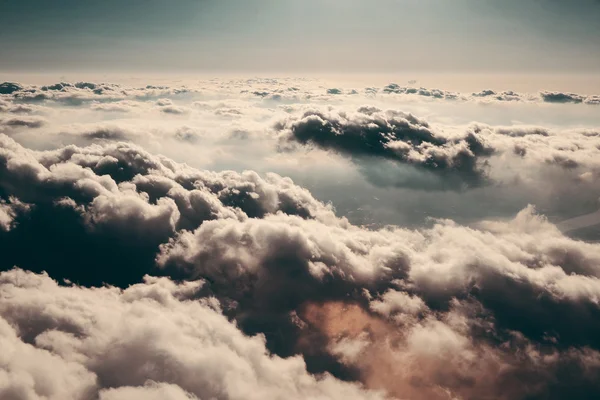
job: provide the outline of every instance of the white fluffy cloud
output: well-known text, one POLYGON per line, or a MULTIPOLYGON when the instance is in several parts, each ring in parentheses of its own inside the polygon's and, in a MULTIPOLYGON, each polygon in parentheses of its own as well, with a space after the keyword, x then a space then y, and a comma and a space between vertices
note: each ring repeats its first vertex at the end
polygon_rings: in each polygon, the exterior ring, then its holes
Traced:
POLYGON ((42 87, 1 84, 3 121, 23 121, 0 126, 0 298, 0 360, 0 399, 151 399, 346 398, 436 400, 595 398, 600 392, 600 244, 574 237, 593 238, 594 215, 598 205, 600 169, 597 127, 593 116, 585 123, 567 121, 589 111, 593 98, 561 93, 534 95, 486 91, 470 95, 389 85, 383 90, 362 90, 295 80, 207 81, 186 87, 149 86, 134 88, 112 84, 64 83, 42 87), (419 225, 399 226, 385 216, 364 227, 342 206, 346 200, 373 209, 391 207, 384 215, 407 214, 419 225), (565 109, 565 125, 538 123, 535 112, 524 121, 515 116, 527 107, 541 110, 541 118, 565 109), (482 113, 480 122, 447 117, 462 107, 482 113), (284 171, 317 184, 312 191, 271 170, 284 171), (513 111, 499 123, 489 122, 492 113, 513 111), (41 126, 24 122, 39 118, 44 117, 41 126), (541 104, 541 100, 575 105, 541 104))
POLYGON ((19 270, 0 273, 0 332, 3 352, 0 358, 0 394, 2 398, 19 399, 86 399, 98 396, 102 399, 194 398, 245 399, 307 399, 376 399, 382 396, 365 391, 355 384, 343 383, 329 376, 315 377, 308 374, 300 357, 284 359, 269 354, 261 337, 247 337, 218 312, 218 304, 208 299, 201 301, 193 300, 195 292, 202 286, 202 282, 175 283, 167 279, 146 277, 144 283, 134 285, 124 291, 109 287, 90 289, 74 286, 60 286, 45 275, 36 275, 19 270))
POLYGON ((28 205, 23 203, 18 199, 10 196, 7 200, 3 199, 0 199, 0 229, 5 231, 9 231, 14 225, 15 218, 18 214, 27 212, 30 208, 28 205))

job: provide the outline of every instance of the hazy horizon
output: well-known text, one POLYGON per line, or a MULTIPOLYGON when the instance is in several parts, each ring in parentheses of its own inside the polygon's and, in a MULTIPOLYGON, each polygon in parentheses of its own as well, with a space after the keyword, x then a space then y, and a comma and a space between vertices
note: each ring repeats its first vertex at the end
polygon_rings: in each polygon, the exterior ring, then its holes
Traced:
POLYGON ((600 62, 600 2, 593 0, 560 1, 554 0, 519 1, 469 0, 382 0, 375 3, 365 0, 307 0, 303 1, 245 0, 185 0, 169 3, 162 0, 96 1, 56 0, 11 0, 0 3, 0 44, 4 51, 0 68, 39 71, 68 69, 117 71, 130 69, 158 72, 192 70, 310 72, 391 72, 414 69, 443 72, 561 72, 598 73, 600 62))
POLYGON ((132 72, 70 71, 66 70, 61 72, 0 71, 0 75, 7 81, 19 82, 26 84, 47 85, 65 81, 73 83, 83 81, 124 83, 122 84, 151 83, 166 83, 191 84, 212 79, 231 79, 300 78, 317 80, 359 89, 363 86, 378 85, 382 86, 391 83, 396 83, 408 86, 432 88, 447 90, 476 92, 487 89, 502 91, 510 90, 527 92, 554 91, 576 92, 582 94, 594 94, 600 92, 600 74, 534 73, 430 73, 419 71, 406 71, 395 73, 344 73, 336 74, 332 72, 323 73, 317 72, 308 73, 262 72, 241 71, 237 72, 209 71, 191 72, 187 71, 158 73, 154 72, 132 72))

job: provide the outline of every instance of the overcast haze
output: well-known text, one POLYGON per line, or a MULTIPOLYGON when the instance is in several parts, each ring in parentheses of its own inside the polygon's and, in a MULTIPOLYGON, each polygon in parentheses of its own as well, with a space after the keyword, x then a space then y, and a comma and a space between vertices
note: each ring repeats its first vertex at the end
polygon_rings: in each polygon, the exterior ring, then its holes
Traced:
POLYGON ((97 1, 57 0, 3 0, 0 4, 0 43, 4 52, 0 67, 5 70, 70 70, 187 71, 370 72, 397 72, 406 70, 524 72, 597 72, 600 64, 600 2, 593 0, 562 1, 558 0, 505 1, 485 0, 343 0, 184 0, 173 2, 163 0, 97 1))

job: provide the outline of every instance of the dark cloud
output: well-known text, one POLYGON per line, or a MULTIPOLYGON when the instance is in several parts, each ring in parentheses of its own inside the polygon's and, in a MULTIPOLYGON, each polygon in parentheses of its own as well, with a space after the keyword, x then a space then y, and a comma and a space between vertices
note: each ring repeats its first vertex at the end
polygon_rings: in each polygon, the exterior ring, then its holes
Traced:
POLYGON ((512 91, 497 92, 487 89, 489 90, 484 90, 476 93, 472 93, 472 96, 476 98, 494 99, 498 101, 518 101, 523 100, 521 95, 512 91))
POLYGON ((493 151, 476 132, 471 132, 460 138, 448 139, 436 133, 427 123, 410 114, 394 111, 383 112, 373 107, 365 107, 358 108, 357 113, 308 111, 298 120, 291 121, 283 127, 285 140, 297 142, 303 145, 313 145, 325 150, 332 150, 351 157, 355 161, 362 162, 366 159, 382 159, 406 165, 447 178, 448 186, 463 187, 481 186, 486 180, 485 170, 480 159, 490 156, 493 151))
POLYGON ((595 265, 600 256, 597 245, 588 245, 565 238, 552 226, 528 208, 509 223, 490 224, 478 232, 446 222, 413 236, 407 232, 388 230, 369 233, 351 228, 325 228, 321 223, 282 216, 236 222, 216 221, 204 224, 193 233, 185 232, 162 250, 158 263, 166 267, 176 265, 195 276, 205 277, 216 295, 235 300, 234 313, 244 330, 266 332, 274 350, 286 353, 285 343, 278 344, 277 332, 287 339, 296 337, 310 368, 317 371, 324 366, 343 377, 353 377, 352 370, 336 369, 323 357, 323 351, 338 358, 346 368, 358 368, 363 379, 376 387, 384 387, 399 397, 404 389, 415 398, 444 398, 444 392, 435 392, 440 385, 464 398, 561 398, 574 389, 577 398, 600 390, 591 376, 599 371, 598 318, 600 311, 596 301, 600 272, 595 265), (394 378, 378 377, 387 367, 394 378), (326 310, 341 307, 337 317, 326 310), (547 357, 543 368, 539 369, 539 357, 547 357), (584 370, 597 372, 579 375, 584 370), (335 318, 346 318, 336 324, 335 318))
POLYGON ((491 90, 487 89, 489 90, 483 90, 479 92, 473 93, 472 95, 476 97, 483 97, 496 96, 497 94, 495 91, 491 90))
POLYGON ((75 87, 69 83, 60 82, 62 83, 58 83, 50 85, 40 87, 40 90, 45 91, 62 91, 69 87, 75 87))
MULTIPOLYGON (((58 278, 68 277, 86 284, 98 284, 104 281, 122 285, 135 280, 153 266, 153 259, 159 244, 167 241, 180 228, 193 229, 205 220, 225 217, 240 218, 247 216, 259 217, 280 210, 305 217, 331 213, 329 209, 315 200, 306 190, 297 187, 289 180, 270 174, 266 180, 250 173, 242 175, 231 173, 213 174, 187 170, 169 161, 152 156, 134 146, 123 144, 108 144, 103 147, 80 148, 72 146, 52 152, 35 155, 4 136, 0 156, 0 194, 5 197, 10 195, 34 205, 30 213, 13 217, 17 227, 2 234, 3 268, 19 265, 34 270, 45 269, 58 278), (40 243, 39 251, 31 252, 25 250, 33 242, 40 243)), ((104 130, 91 132, 96 138, 114 137, 113 131, 104 130)))
POLYGON ((394 94, 419 95, 419 96, 430 97, 440 99, 444 99, 453 100, 459 97, 457 93, 445 91, 437 89, 416 88, 412 87, 404 87, 394 83, 391 83, 383 88, 382 91, 383 93, 394 94))
POLYGON ((176 139, 184 142, 188 142, 193 144, 197 143, 200 139, 201 135, 194 130, 194 129, 187 127, 182 127, 175 132, 175 137, 176 139))
POLYGON ((30 209, 29 205, 22 203, 19 199, 9 196, 8 199, 0 199, 0 230, 7 232, 16 226, 15 218, 19 215, 27 213, 30 209))
MULTIPOLYGON (((24 86, 16 83, 6 82, 0 85, 0 94, 11 98, 20 103, 55 103, 71 106, 79 106, 89 103, 112 103, 130 100, 145 101, 153 101, 171 97, 185 99, 202 92, 201 89, 182 86, 176 87, 160 85, 147 85, 143 87, 131 87, 109 83, 77 82, 78 83, 60 82, 55 84, 42 86, 28 85, 24 86)), ((385 95, 417 96, 434 100, 494 102, 517 102, 576 103, 592 105, 600 104, 600 96, 546 91, 530 94, 511 91, 496 91, 488 89, 472 93, 462 93, 445 90, 420 87, 404 86, 394 83, 390 83, 382 88, 368 87, 364 89, 364 93, 370 96, 385 95)), ((322 88, 310 90, 302 89, 292 86, 283 88, 280 82, 269 80, 244 82, 248 85, 253 85, 254 89, 243 89, 235 93, 248 94, 262 98, 267 102, 301 102, 333 96, 349 96, 358 94, 358 91, 339 88, 327 88, 323 94, 322 88)), ((233 84, 210 88, 214 90, 221 91, 237 87, 233 84)))
MULTIPOLYGON (((539 95, 523 93, 519 93, 512 91, 503 91, 499 92, 488 89, 469 94, 465 94, 437 89, 433 89, 409 87, 391 83, 383 88, 380 92, 388 94, 411 95, 449 100, 479 100, 505 102, 527 101, 525 102, 540 101, 550 103, 583 103, 593 105, 600 104, 600 97, 597 95, 591 95, 587 96, 578 94, 546 91, 539 93, 539 95)), ((370 88, 366 92, 375 93, 378 91, 370 88)))
MULTIPOLYGON (((369 229, 352 225, 290 180, 271 174, 198 171, 125 143, 107 143, 86 147, 69 146, 52 151, 34 152, 1 135, 0 160, 0 198, 2 270, 11 270, 14 265, 85 285, 107 283, 125 287, 138 282, 149 272, 197 282, 176 284, 167 279, 150 278, 123 291, 113 288, 61 287, 47 277, 14 270, 0 275, 0 309, 2 338, 17 355, 43 353, 48 377, 42 382, 63 382, 43 388, 43 393, 65 397, 73 393, 133 396, 188 392, 200 397, 247 398, 247 392, 231 392, 243 384, 266 396, 333 398, 337 395, 376 396, 327 376, 318 379, 306 373, 326 373, 412 399, 446 399, 448 393, 461 399, 531 399, 590 398, 600 393, 596 377, 600 371, 600 290, 600 245, 569 239, 532 208, 525 209, 510 221, 482 223, 471 228, 442 220, 415 231, 392 227, 369 229), (283 385, 262 377, 264 370, 288 380, 301 375, 303 384, 283 385), (240 350, 251 344, 257 353, 240 350), (149 380, 162 382, 163 387, 145 383, 149 380), (263 334, 266 341, 245 336, 263 334)), ((366 154, 396 160, 384 145, 397 139, 412 146, 460 144, 473 153, 485 153, 487 148, 477 140, 477 130, 457 141, 436 135, 425 122, 404 113, 385 114, 371 108, 372 114, 350 117, 309 114, 300 121, 320 120, 329 142, 333 128, 351 135, 337 147, 347 152, 356 144, 373 143, 366 154)), ((32 374, 27 365, 11 360, 8 364, 12 374, 32 374)), ((4 393, 14 393, 17 383, 32 380, 9 380, 4 393)), ((37 390, 41 384, 26 385, 17 390, 37 390)))
POLYGON ((24 86, 8 83, 2 84, 2 94, 9 95, 15 103, 56 103, 68 106, 79 106, 90 103, 106 103, 121 102, 129 100, 150 101, 164 98, 168 96, 181 97, 189 94, 193 91, 185 87, 149 86, 140 88, 126 87, 116 84, 84 82, 74 83, 63 82, 39 87, 34 85, 24 86))
POLYGON ((116 140, 123 140, 127 138, 127 133, 121 130, 117 129, 101 129, 93 131, 82 134, 87 138, 92 139, 116 140))
POLYGON ((174 104, 173 101, 167 98, 156 100, 156 104, 161 112, 168 114, 181 115, 189 113, 189 109, 174 104))
POLYGON ((188 110, 182 107, 179 107, 171 105, 169 106, 160 107, 160 111, 164 113, 171 114, 180 115, 185 114, 189 112, 188 110))
POLYGON ((4 126, 12 128, 18 128, 22 127, 29 128, 39 128, 46 124, 47 121, 45 119, 38 117, 14 117, 12 118, 0 118, 0 126, 4 126))
POLYGON ((563 168, 568 169, 574 169, 580 166, 579 165, 576 160, 566 157, 562 155, 554 155, 553 157, 546 160, 547 163, 557 165, 563 168))
POLYGON ((542 92, 540 94, 543 100, 544 101, 550 103, 581 103, 585 100, 583 97, 576 94, 569 93, 555 92, 542 92))
POLYGON ((589 96, 571 93, 555 92, 541 92, 540 95, 543 101, 549 103, 571 103, 578 104, 582 103, 590 105, 596 105, 600 104, 600 96, 596 95, 589 95, 589 96))
POLYGON ((0 84, 0 94, 7 94, 9 95, 14 93, 23 89, 23 86, 17 83, 9 82, 4 82, 0 84))
POLYGON ((65 82, 61 82, 56 84, 45 86, 40 87, 40 90, 45 91, 54 91, 69 92, 71 88, 81 89, 88 90, 97 95, 101 95, 107 92, 115 91, 119 89, 119 85, 107 84, 99 84, 88 82, 78 82, 74 84, 69 83, 65 82))

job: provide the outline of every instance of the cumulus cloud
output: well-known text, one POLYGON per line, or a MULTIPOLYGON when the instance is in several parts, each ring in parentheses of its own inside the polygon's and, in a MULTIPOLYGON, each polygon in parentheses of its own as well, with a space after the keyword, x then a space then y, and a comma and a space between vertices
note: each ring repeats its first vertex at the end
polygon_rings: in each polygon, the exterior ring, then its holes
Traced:
POLYGON ((182 229, 194 229, 206 220, 222 218, 244 219, 250 217, 259 217, 279 211, 308 218, 334 219, 333 209, 314 199, 308 191, 293 184, 290 179, 271 174, 263 178, 252 172, 240 174, 232 172, 215 173, 195 170, 162 157, 154 156, 133 145, 122 143, 109 143, 82 148, 71 146, 52 151, 38 153, 24 148, 6 136, 0 136, 0 193, 36 205, 26 218, 16 218, 17 227, 6 233, 2 240, 3 264, 5 268, 16 264, 36 270, 44 268, 62 278, 66 272, 87 283, 100 283, 107 280, 113 283, 128 283, 151 265, 159 244, 167 241, 175 231, 182 229), (40 251, 33 254, 24 250, 29 244, 23 237, 41 243, 40 251), (53 222, 56 218, 63 219, 59 227, 53 222), (76 254, 69 254, 70 247, 77 249, 76 254), (66 264, 65 256, 72 260, 66 264))
POLYGON ((577 104, 582 103, 593 105, 600 104, 600 96, 595 95, 589 96, 581 95, 572 93, 556 92, 543 92, 539 94, 544 102, 553 103, 573 103, 577 104))
POLYGON ((437 99, 443 99, 454 100, 461 96, 457 93, 436 89, 417 88, 409 87, 404 87, 394 83, 391 83, 383 88, 381 92, 391 94, 414 95, 436 98, 437 99))
POLYGON ((449 185, 466 186, 477 186, 483 184, 486 178, 484 163, 479 160, 493 154, 494 150, 485 144, 481 137, 471 133, 463 137, 449 139, 435 132, 427 122, 410 114, 394 111, 382 111, 373 107, 361 107, 355 113, 337 112, 308 111, 298 120, 292 120, 280 126, 285 140, 297 142, 304 145, 313 145, 326 150, 332 150, 359 160, 367 158, 378 158, 408 165, 442 176, 449 185))
MULTIPOLYGON (((333 202, 355 223, 377 224, 383 222, 420 223, 425 215, 457 218, 465 222, 484 216, 483 203, 491 201, 490 210, 502 209, 501 215, 511 215, 530 202, 540 205, 542 210, 558 220, 595 211, 590 202, 600 195, 593 187, 599 176, 597 169, 597 149, 592 135, 596 130, 592 109, 585 107, 567 107, 570 118, 555 118, 554 106, 540 107, 518 103, 507 105, 484 105, 459 102, 430 101, 382 93, 349 96, 350 87, 340 85, 341 95, 326 95, 326 88, 339 86, 297 79, 260 80, 200 81, 189 84, 190 92, 175 95, 172 85, 143 87, 144 91, 165 93, 157 98, 136 97, 125 84, 117 87, 131 95, 125 100, 110 101, 99 97, 91 103, 63 108, 67 103, 48 101, 43 112, 47 123, 39 129, 5 128, 6 132, 20 142, 37 149, 48 149, 70 143, 81 145, 104 141, 126 140, 201 168, 270 171, 289 176, 311 189, 316 195, 333 202), (277 137, 272 131, 273 125, 301 119, 306 112, 355 115, 358 109, 417 115, 419 120, 427 123, 434 134, 447 140, 447 145, 427 150, 421 148, 410 154, 428 156, 434 149, 436 154, 451 148, 459 154, 463 153, 455 142, 473 135, 495 151, 492 156, 475 156, 475 174, 433 171, 419 163, 399 162, 377 156, 329 157, 321 151, 305 152, 310 146, 295 145, 292 152, 276 153, 277 137), (353 193, 370 191, 382 201, 372 202, 366 195, 348 196, 335 189, 333 181, 353 185, 353 193), (432 194, 443 190, 446 197, 454 191, 473 198, 462 201, 433 201, 432 194), (184 107, 187 114, 168 116, 159 110, 168 106, 184 107), (259 90, 282 96, 280 101, 258 98, 249 92, 259 90), (576 198, 568 208, 559 204, 568 192, 576 198), (433 191, 424 202, 417 201, 418 192, 433 191), (110 109, 113 105, 124 112, 97 112, 110 109), (399 205, 395 196, 403 196, 404 205, 399 205), (319 174, 325 167, 333 174, 319 174), (550 116, 547 124, 539 121, 550 116)), ((4 101, 11 107, 40 105, 21 104, 11 96, 4 96, 4 101)), ((70 91, 91 90, 73 87, 66 87, 70 91)), ((453 154, 441 154, 440 158, 453 158, 453 154)), ((61 90, 43 92, 61 94, 61 90)))
POLYGON ((9 231, 14 225, 17 215, 25 213, 30 209, 29 205, 23 203, 16 198, 10 197, 6 200, 0 198, 0 230, 9 231))
POLYGON ((7 94, 9 95, 14 93, 23 89, 23 86, 17 83, 11 82, 4 82, 0 84, 0 94, 7 94))
MULTIPOLYGON (((196 86, 185 86, 147 85, 143 87, 134 87, 109 83, 77 82, 77 83, 61 82, 46 86, 24 85, 12 82, 0 83, 0 94, 21 103, 31 103, 48 102, 76 106, 89 103, 109 103, 129 100, 140 101, 154 101, 170 97, 184 98, 206 92, 234 93, 256 97, 271 102, 295 102, 328 97, 345 97, 359 94, 358 90, 335 87, 323 91, 322 87, 302 87, 303 80, 288 83, 284 80, 266 79, 244 80, 222 83, 216 87, 196 86)), ((595 105, 600 104, 600 96, 560 92, 544 91, 537 93, 521 93, 513 91, 496 91, 488 89, 472 93, 462 93, 445 90, 400 85, 395 83, 391 83, 380 88, 370 87, 364 88, 361 92, 369 96, 376 96, 380 94, 384 96, 419 97, 425 99, 453 101, 498 102, 522 102, 569 103, 595 105)), ((97 107, 98 110, 110 110, 110 107, 97 107)), ((176 110, 167 105, 165 110, 176 110)))
POLYGON ((491 126, 478 123, 454 127, 432 124, 411 114, 395 111, 383 111, 373 106, 364 106, 355 111, 323 108, 305 112, 301 117, 292 116, 280 121, 277 126, 281 150, 296 151, 303 148, 312 149, 316 148, 337 153, 350 159, 370 183, 383 188, 392 187, 437 191, 451 189, 457 191, 485 189, 500 191, 501 186, 519 196, 528 192, 529 202, 536 202, 566 218, 576 216, 568 210, 584 207, 582 214, 597 210, 595 203, 600 194, 596 188, 600 177, 599 150, 595 131, 580 129, 550 129, 533 125, 491 126), (570 207, 561 201, 564 195, 571 198, 570 207))
POLYGON ((185 108, 172 105, 167 105, 169 106, 164 106, 159 108, 161 112, 169 114, 173 114, 178 115, 186 114, 190 111, 185 108))
MULTIPOLYGON (((265 363, 288 365, 305 381, 272 387, 273 378, 263 380, 256 362, 243 376, 240 386, 249 373, 261 396, 293 395, 332 398, 342 392, 368 394, 330 378, 316 379, 306 373, 329 373, 399 397, 441 399, 449 394, 463 398, 558 398, 566 393, 597 393, 600 326, 600 247, 570 239, 530 207, 509 221, 486 222, 470 228, 445 220, 435 221, 433 227, 411 230, 392 227, 371 230, 355 226, 285 178, 273 175, 262 178, 254 173, 213 173, 194 169, 121 142, 83 147, 69 146, 53 151, 33 152, 4 136, 2 144, 1 194, 14 196, 4 204, 31 203, 25 219, 11 213, 10 230, 2 233, 3 269, 18 265, 77 282, 129 284, 138 282, 145 273, 154 272, 203 282, 180 284, 154 277, 128 289, 60 287, 49 278, 17 270, 3 274, 5 297, 0 309, 11 327, 4 330, 14 354, 43 352, 46 359, 62 367, 40 372, 46 381, 66 383, 42 389, 59 398, 67 389, 81 394, 95 391, 103 396, 187 396, 229 398, 247 395, 248 391, 237 392, 239 385, 227 385, 210 360, 228 360, 209 349, 231 346, 233 338, 256 344, 265 363), (221 345, 196 342, 199 329, 187 329, 182 315, 202 321, 214 330, 223 325, 229 339, 221 345), (75 382, 46 378, 44 373, 80 376, 75 382), (216 310, 222 309, 226 316, 236 321, 243 334, 216 310), (201 359, 206 360, 208 381, 203 380, 201 359), (265 348, 282 357, 300 357, 283 360, 268 354, 265 348), (264 334, 266 342, 245 335, 264 334)), ((28 367, 9 361, 11 375, 33 374, 28 367)), ((243 351, 235 347, 236 359, 225 370, 244 365, 243 351)), ((286 374, 287 368, 277 366, 277 374, 286 374)), ((17 390, 39 390, 30 384, 17 390)))
POLYGON ((474 124, 469 128, 477 134, 487 139, 498 152, 508 153, 512 152, 531 161, 531 163, 539 166, 545 164, 556 165, 568 169, 575 169, 580 173, 588 173, 594 177, 597 173, 600 165, 596 160, 600 150, 596 143, 597 132, 582 129, 572 130, 553 130, 537 126, 521 126, 517 125, 506 127, 493 127, 481 124, 474 124))
POLYGON ((19 128, 23 127, 28 128, 39 128, 46 124, 46 120, 42 118, 38 117, 14 117, 12 118, 0 118, 0 126, 4 126, 10 128, 19 128))
POLYGON ((167 279, 146 277, 144 282, 122 290, 110 287, 88 289, 76 286, 60 286, 46 275, 37 275, 16 269, 0 274, 0 339, 3 350, 0 360, 0 394, 2 398, 55 399, 202 399, 210 398, 229 399, 296 398, 334 399, 338 398, 381 399, 379 394, 367 391, 355 384, 341 382, 328 375, 315 377, 308 374, 300 357, 284 359, 268 354, 262 336, 247 337, 219 313, 218 303, 209 299, 194 301, 195 294, 202 286, 202 281, 177 284, 167 279))
POLYGON ((173 87, 148 85, 144 87, 130 87, 109 83, 80 82, 76 83, 62 82, 50 85, 41 86, 31 85, 23 85, 9 82, 5 82, 0 85, 0 95, 4 95, 18 103, 55 103, 70 106, 80 106, 84 104, 120 102, 126 100, 150 101, 170 96, 184 96, 192 91, 185 87, 173 87))
POLYGON ((498 101, 518 101, 522 100, 522 96, 520 94, 510 91, 497 92, 493 90, 483 90, 479 92, 473 93, 472 94, 473 97, 476 98, 490 99, 498 101))
MULTIPOLYGON (((478 123, 451 126, 382 107, 375 89, 368 106, 343 105, 352 92, 326 93, 328 85, 310 90, 274 80, 219 83, 244 100, 206 98, 193 104, 184 126, 175 126, 162 136, 96 111, 140 110, 164 119, 160 109, 182 105, 173 88, 155 85, 134 89, 112 84, 64 83, 39 87, 20 86, 3 97, 7 108, 42 94, 50 106, 69 105, 52 118, 80 111, 77 117, 101 116, 101 123, 61 125, 54 134, 45 127, 31 131, 69 142, 96 144, 79 146, 56 143, 50 150, 32 150, 21 142, 26 125, 0 137, 0 254, 0 348, 0 390, 0 397, 38 399, 127 399, 366 398, 500 400, 591 398, 599 397, 600 351, 600 244, 575 240, 569 231, 583 229, 596 215, 600 173, 598 133, 592 128, 563 129, 524 124, 497 126, 478 123), (432 219, 418 227, 357 226, 288 178, 272 173, 199 170, 123 141, 162 140, 169 135, 191 146, 207 136, 199 126, 186 126, 194 111, 235 125, 215 134, 226 144, 237 140, 245 147, 258 140, 266 154, 279 144, 277 157, 293 158, 311 148, 328 163, 348 159, 372 180, 401 187, 471 189, 435 194, 441 203, 453 196, 468 203, 467 193, 494 189, 515 197, 528 188, 540 189, 538 199, 556 203, 573 218, 555 225, 530 206, 510 218, 488 218, 465 225, 446 219, 432 219), (309 98, 334 105, 284 104, 288 101, 305 101, 309 98), (577 217, 584 204, 589 208, 587 217, 577 217), (323 151, 336 152, 341 158, 324 157, 323 151)), ((417 95, 450 100, 448 93, 419 89, 415 93, 391 86, 381 96, 417 95)), ((511 97, 517 94, 484 91, 475 98, 511 97)), ((396 202, 406 201, 398 192, 392 192, 396 202)), ((418 192, 424 201, 433 194, 418 192)))
MULTIPOLYGON (((243 328, 252 331, 282 331, 286 339, 297 337, 296 346, 315 370, 326 367, 348 377, 356 367, 364 382, 376 388, 384 388, 396 396, 419 399, 444 398, 450 393, 461 398, 560 398, 576 389, 579 397, 599 390, 593 377, 600 369, 599 337, 600 293, 600 247, 565 238, 554 226, 528 208, 510 222, 488 222, 475 230, 441 220, 431 229, 416 231, 393 229, 369 231, 350 226, 332 228, 319 222, 281 215, 258 220, 234 221, 219 220, 203 224, 194 232, 184 232, 163 248, 158 259, 160 266, 181 268, 193 276, 207 278, 216 296, 234 301, 233 312, 243 328), (325 355, 333 356, 350 370, 334 367, 325 355), (578 377, 575 382, 561 375, 578 377)), ((289 342, 275 347, 284 353, 289 342)))
POLYGON ((418 88, 400 85, 392 83, 382 88, 381 92, 385 94, 391 94, 407 96, 419 96, 428 98, 448 100, 500 102, 535 102, 558 103, 569 103, 595 105, 600 104, 600 97, 597 95, 584 95, 571 93, 543 91, 538 94, 530 93, 520 93, 513 91, 496 91, 488 89, 477 92, 466 94, 437 89, 418 88))

